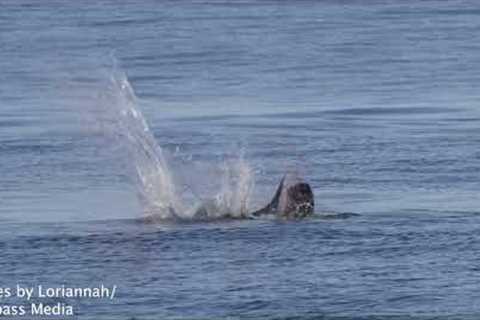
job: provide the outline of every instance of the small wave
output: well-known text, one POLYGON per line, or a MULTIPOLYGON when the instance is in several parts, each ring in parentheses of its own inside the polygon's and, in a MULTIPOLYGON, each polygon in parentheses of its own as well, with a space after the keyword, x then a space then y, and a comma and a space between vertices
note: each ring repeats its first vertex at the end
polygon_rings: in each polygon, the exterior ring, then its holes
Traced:
POLYGON ((371 115, 373 116, 378 115, 398 115, 421 114, 436 114, 458 112, 463 111, 459 109, 449 108, 427 107, 365 107, 363 108, 350 108, 334 110, 330 110, 324 111, 325 114, 342 115, 348 116, 350 115, 354 116, 371 115))
POLYGON ((3 119, 1 120, 0 121, 0 128, 6 128, 25 127, 34 124, 34 121, 32 120, 12 119, 3 119))
MULTIPOLYGON (((285 220, 284 219, 273 214, 267 214, 259 216, 245 215, 241 216, 229 213, 225 213, 220 215, 178 216, 173 215, 166 217, 159 215, 151 214, 153 215, 147 215, 139 219, 134 219, 135 223, 148 224, 157 224, 180 223, 212 223, 244 220, 247 221, 255 220, 260 221, 285 220)), ((359 213, 344 212, 340 213, 332 212, 322 212, 320 213, 315 213, 311 216, 303 219, 326 220, 344 220, 361 216, 359 213)))
POLYGON ((326 220, 342 220, 351 218, 361 216, 361 215, 357 213, 345 212, 341 213, 331 212, 323 212, 321 213, 317 213, 313 215, 314 220, 315 219, 326 220))

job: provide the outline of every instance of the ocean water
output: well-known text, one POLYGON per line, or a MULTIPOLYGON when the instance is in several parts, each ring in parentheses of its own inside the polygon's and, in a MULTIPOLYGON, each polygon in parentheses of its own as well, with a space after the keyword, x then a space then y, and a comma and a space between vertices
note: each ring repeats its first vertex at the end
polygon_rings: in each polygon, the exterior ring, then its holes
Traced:
MULTIPOLYGON (((74 306, 76 319, 477 319, 480 315, 479 275, 480 187, 480 5, 472 1, 270 1, 0 1, 0 286, 34 285, 84 287, 103 284, 118 287, 114 300, 56 299, 74 306), (316 215, 300 221, 223 219, 222 213, 253 210, 268 202, 285 172, 297 174, 309 182, 315 193, 316 215), (172 221, 168 208, 186 216, 202 202, 212 198, 222 205, 209 221, 172 221), (153 223, 142 223, 144 214, 159 214, 153 223)), ((25 302, 5 299, 0 304, 25 302)))

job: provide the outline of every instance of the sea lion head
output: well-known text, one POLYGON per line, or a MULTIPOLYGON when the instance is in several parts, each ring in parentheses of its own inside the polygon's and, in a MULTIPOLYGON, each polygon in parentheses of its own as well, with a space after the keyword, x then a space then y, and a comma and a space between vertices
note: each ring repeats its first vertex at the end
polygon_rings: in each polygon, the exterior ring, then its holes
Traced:
POLYGON ((313 214, 314 208, 314 198, 312 190, 309 184, 305 182, 298 182, 286 187, 285 188, 282 193, 280 202, 281 204, 278 214, 282 216, 288 218, 302 218, 313 214))

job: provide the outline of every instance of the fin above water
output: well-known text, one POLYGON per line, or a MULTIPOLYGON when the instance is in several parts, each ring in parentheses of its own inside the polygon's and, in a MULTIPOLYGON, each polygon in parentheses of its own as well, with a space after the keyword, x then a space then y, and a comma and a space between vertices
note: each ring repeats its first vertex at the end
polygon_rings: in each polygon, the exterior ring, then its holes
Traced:
POLYGON ((297 178, 287 183, 286 176, 284 176, 281 181, 270 203, 263 208, 252 213, 252 216, 258 216, 266 214, 273 214, 283 218, 301 218, 312 215, 314 211, 314 197, 313 192, 309 184, 302 180, 297 178))

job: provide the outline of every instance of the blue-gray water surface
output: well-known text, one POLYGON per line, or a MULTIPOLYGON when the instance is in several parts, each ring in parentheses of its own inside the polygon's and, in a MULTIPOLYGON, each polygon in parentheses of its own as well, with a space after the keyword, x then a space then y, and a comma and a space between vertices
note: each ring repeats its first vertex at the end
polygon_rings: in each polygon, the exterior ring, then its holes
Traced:
POLYGON ((117 297, 113 301, 76 299, 63 301, 75 306, 75 319, 478 319, 480 315, 480 241, 480 197, 480 5, 475 1, 332 1, 16 1, 0 0, 0 286, 26 285, 73 286, 118 285, 117 297), (108 82, 114 67, 126 72, 150 127, 169 160, 174 175, 195 185, 198 193, 214 179, 209 172, 226 158, 242 153, 255 171, 255 205, 268 201, 284 171, 296 170, 313 186, 318 214, 300 221, 258 220, 144 224, 139 222, 142 210, 119 139, 105 137, 105 119, 96 112, 110 104, 108 82))

